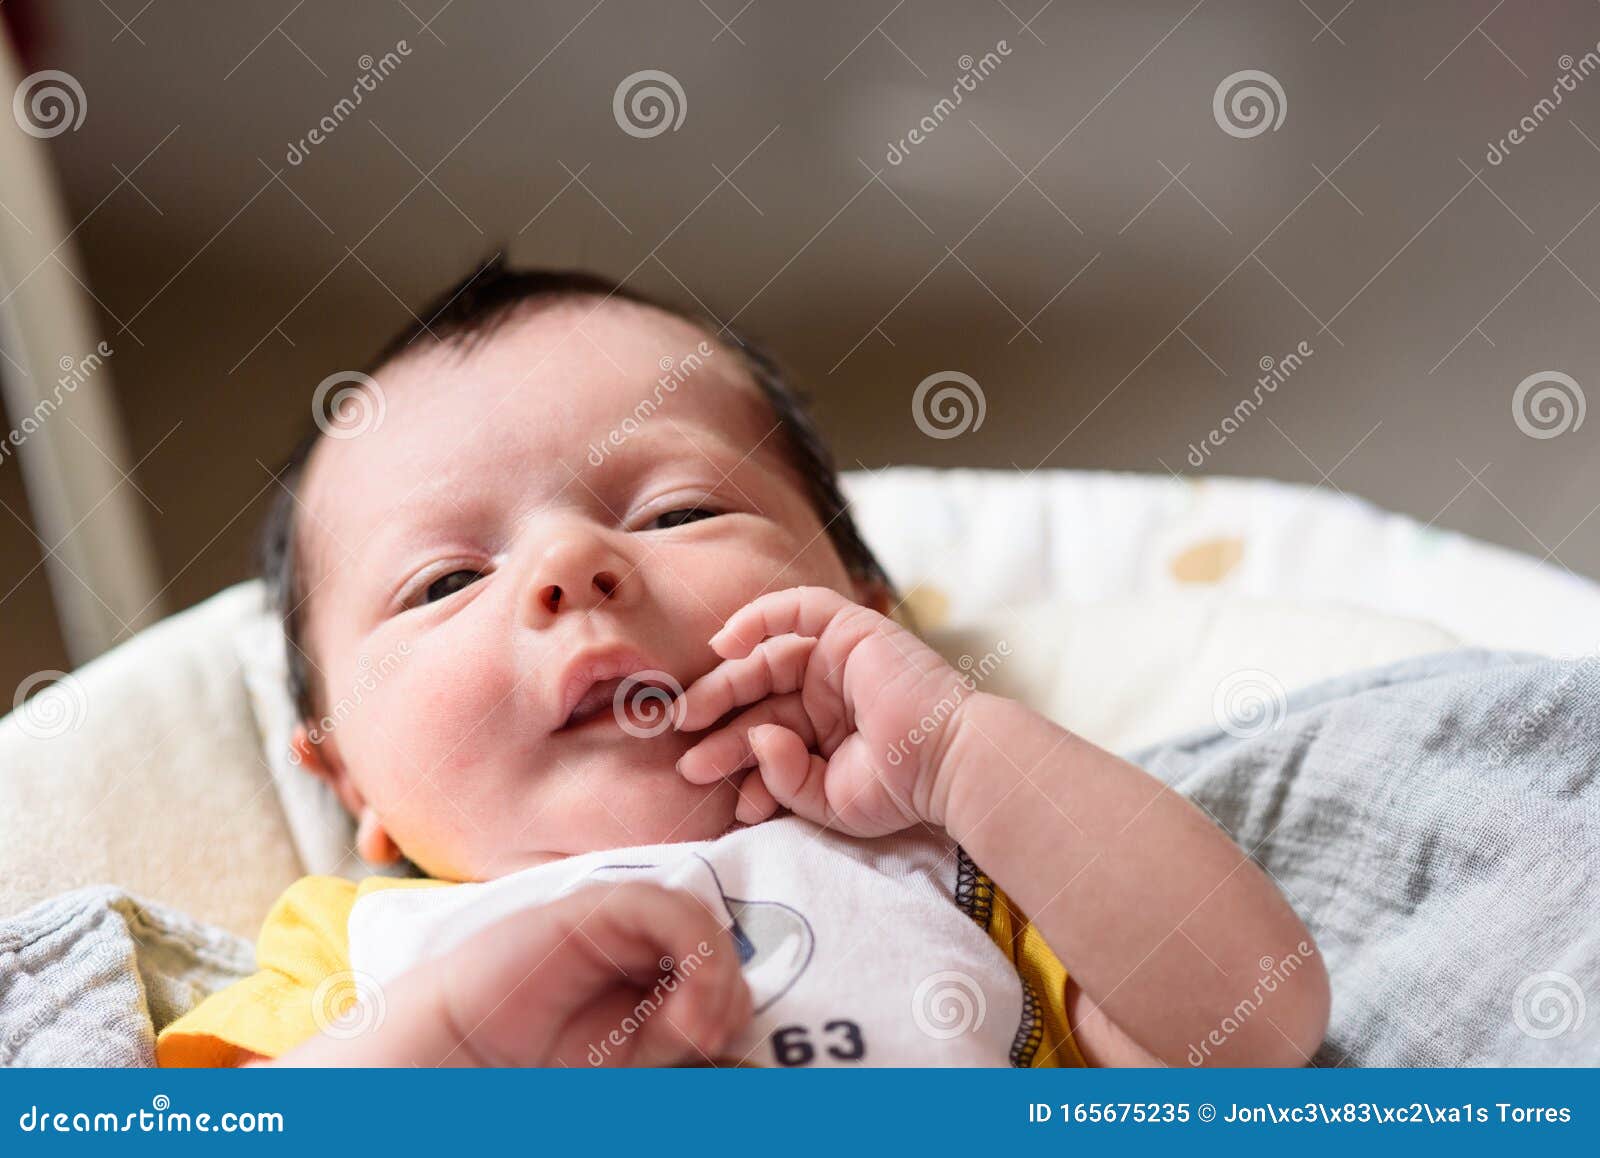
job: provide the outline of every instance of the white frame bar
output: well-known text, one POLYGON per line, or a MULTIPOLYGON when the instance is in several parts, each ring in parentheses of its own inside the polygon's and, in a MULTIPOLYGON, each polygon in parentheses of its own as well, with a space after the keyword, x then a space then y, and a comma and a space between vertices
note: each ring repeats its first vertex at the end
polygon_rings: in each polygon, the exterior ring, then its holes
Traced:
POLYGON ((8 106, 22 79, 11 44, 0 35, 0 217, 0 383, 10 427, 0 437, 8 440, 0 470, 21 468, 61 631, 73 667, 111 647, 120 637, 160 618, 161 584, 136 491, 126 480, 127 457, 110 381, 117 341, 106 341, 112 352, 66 391, 62 382, 69 358, 75 368, 96 357, 101 338, 78 277, 75 252, 44 142, 22 131, 8 106))

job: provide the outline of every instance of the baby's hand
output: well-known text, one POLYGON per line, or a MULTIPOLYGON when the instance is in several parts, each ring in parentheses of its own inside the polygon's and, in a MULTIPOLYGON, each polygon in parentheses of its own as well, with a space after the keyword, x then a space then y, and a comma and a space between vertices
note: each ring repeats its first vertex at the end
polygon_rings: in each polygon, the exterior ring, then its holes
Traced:
POLYGON ((439 962, 443 1011, 462 1052, 449 1063, 498 1066, 699 1064, 711 1062, 751 1018, 751 1003, 734 944, 718 920, 690 893, 634 882, 588 887, 501 921, 464 943, 439 962))
POLYGON ((689 687, 676 703, 675 726, 681 731, 703 730, 740 705, 755 705, 684 753, 677 767, 693 783, 706 784, 756 766, 742 781, 736 817, 749 824, 764 820, 782 806, 810 820, 859 837, 879 836, 922 822, 943 825, 945 788, 938 769, 956 711, 970 691, 968 682, 908 629, 828 588, 798 587, 761 596, 736 612, 709 642, 724 661, 689 687))

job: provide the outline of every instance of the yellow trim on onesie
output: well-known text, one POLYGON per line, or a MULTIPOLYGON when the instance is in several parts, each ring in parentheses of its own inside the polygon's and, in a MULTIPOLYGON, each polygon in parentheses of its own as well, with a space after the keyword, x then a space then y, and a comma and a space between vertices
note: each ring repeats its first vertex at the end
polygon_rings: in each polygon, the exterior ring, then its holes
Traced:
MULTIPOLYGON (((214 994, 162 1030, 157 1039, 157 1063, 163 1067, 228 1067, 259 1058, 277 1058, 319 1032, 315 1011, 321 1003, 329 1016, 335 1015, 352 990, 337 979, 349 969, 348 921, 359 898, 385 889, 444 887, 449 882, 372 876, 358 883, 330 876, 303 877, 283 893, 264 921, 257 946, 258 972, 214 994)), ((988 879, 964 861, 965 885, 973 894, 961 900, 1014 965, 1024 985, 1024 1017, 1012 1055, 1013 1063, 1024 1066, 1080 1066, 1084 1064, 1068 1027, 1065 1010, 1066 971, 1037 930, 988 879)))

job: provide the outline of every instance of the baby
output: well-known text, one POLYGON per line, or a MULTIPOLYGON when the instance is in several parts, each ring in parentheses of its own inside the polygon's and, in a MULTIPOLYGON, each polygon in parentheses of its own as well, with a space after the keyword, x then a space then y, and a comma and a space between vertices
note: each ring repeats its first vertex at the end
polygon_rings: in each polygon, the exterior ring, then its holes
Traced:
POLYGON ((1305 928, 1258 866, 1191 804, 1139 769, 1012 701, 986 694, 893 618, 889 582, 852 524, 826 446, 771 360, 684 315, 588 274, 513 272, 495 263, 449 291, 377 359, 358 425, 329 418, 293 459, 267 537, 267 571, 284 617, 297 713, 293 758, 327 782, 356 821, 356 851, 373 866, 413 865, 423 879, 307 877, 281 897, 260 934, 258 974, 211 997, 160 1035, 161 1064, 585 1065, 590 1064, 1179 1064, 1232 1012, 1264 957, 1305 961, 1207 1060, 1234 1065, 1303 1064, 1322 1040, 1329 1004, 1326 975, 1305 928), (332 707, 365 676, 356 711, 332 707))

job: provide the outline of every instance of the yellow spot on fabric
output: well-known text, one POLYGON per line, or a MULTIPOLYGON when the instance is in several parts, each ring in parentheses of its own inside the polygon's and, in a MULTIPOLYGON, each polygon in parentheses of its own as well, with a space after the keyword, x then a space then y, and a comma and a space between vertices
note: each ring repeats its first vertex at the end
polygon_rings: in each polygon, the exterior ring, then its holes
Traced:
POLYGON ((928 584, 920 584, 905 597, 896 618, 901 618, 903 614, 909 625, 919 629, 930 629, 944 626, 949 620, 950 599, 943 590, 928 584))
POLYGON ((1232 572, 1241 560, 1244 552, 1244 539, 1237 537, 1217 537, 1193 544, 1172 559, 1170 569, 1174 578, 1182 584, 1216 584, 1232 572))

